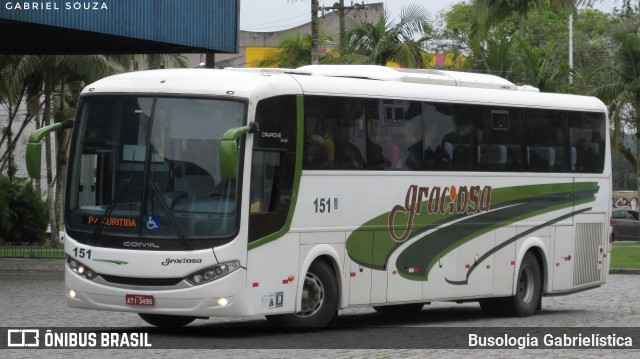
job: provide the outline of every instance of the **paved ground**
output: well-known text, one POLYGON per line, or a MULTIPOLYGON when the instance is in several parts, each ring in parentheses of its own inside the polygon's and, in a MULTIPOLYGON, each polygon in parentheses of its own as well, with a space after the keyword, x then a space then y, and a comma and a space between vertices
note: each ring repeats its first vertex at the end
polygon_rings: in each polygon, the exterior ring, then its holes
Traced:
MULTIPOLYGON (((547 357, 580 358, 611 357, 640 358, 640 350, 627 351, 623 350, 433 350, 407 349, 425 338, 420 336, 449 335, 449 330, 460 330, 465 336, 476 328, 481 332, 493 327, 508 328, 534 328, 543 332, 558 327, 629 327, 637 332, 640 325, 640 275, 610 275, 606 285, 596 289, 561 297, 544 297, 543 311, 530 318, 496 318, 483 316, 477 303, 456 304, 452 303, 435 303, 426 307, 422 312, 409 318, 396 318, 377 314, 370 308, 355 308, 342 311, 335 329, 308 334, 275 332, 262 317, 226 319, 198 320, 191 325, 187 331, 163 333, 163 345, 170 347, 193 343, 193 347, 214 342, 222 349, 210 350, 167 349, 78 351, 68 350, 5 350, 0 357, 84 357, 88 354, 95 357, 132 358, 153 356, 162 358, 185 357, 234 357, 257 358, 268 357, 285 358, 294 357, 317 358, 419 358, 423 357, 494 358, 547 357), (367 349, 392 340, 396 349, 367 349), (347 349, 305 349, 307 343, 319 343, 318 347, 347 349), (291 349, 262 349, 274 347, 291 349), (232 349, 251 347, 258 349, 232 349)), ((64 300, 62 272, 63 262, 59 260, 0 259, 0 327, 104 327, 149 330, 149 326, 134 314, 76 310, 69 308, 64 300)))

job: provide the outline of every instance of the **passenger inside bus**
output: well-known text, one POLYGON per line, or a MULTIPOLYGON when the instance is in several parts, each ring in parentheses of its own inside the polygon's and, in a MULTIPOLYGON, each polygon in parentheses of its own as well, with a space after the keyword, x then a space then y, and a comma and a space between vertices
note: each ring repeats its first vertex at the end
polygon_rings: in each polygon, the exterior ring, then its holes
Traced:
POLYGON ((594 166, 598 164, 597 158, 598 156, 590 146, 586 139, 580 138, 576 144, 576 157, 575 172, 594 172, 594 166))

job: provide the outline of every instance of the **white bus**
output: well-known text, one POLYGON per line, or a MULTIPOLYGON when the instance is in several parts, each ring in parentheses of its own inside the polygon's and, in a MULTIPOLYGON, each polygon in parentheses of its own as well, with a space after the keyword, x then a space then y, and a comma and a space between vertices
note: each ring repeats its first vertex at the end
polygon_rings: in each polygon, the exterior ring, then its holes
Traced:
MULTIPOLYGON (((449 71, 395 69, 375 66, 318 65, 292 69, 189 69, 131 72, 102 79, 83 89, 73 127, 65 202, 66 296, 70 307, 136 313, 153 326, 181 326, 199 318, 262 315, 277 324, 293 327, 324 327, 344 308, 369 305, 381 312, 413 312, 433 301, 478 301, 484 312, 528 316, 541 308, 541 297, 593 288, 607 282, 610 248, 611 164, 606 107, 597 98, 538 92, 536 88, 518 86, 494 76, 449 71)), ((59 124, 32 134, 28 164, 32 175, 39 175, 39 140, 59 124)))

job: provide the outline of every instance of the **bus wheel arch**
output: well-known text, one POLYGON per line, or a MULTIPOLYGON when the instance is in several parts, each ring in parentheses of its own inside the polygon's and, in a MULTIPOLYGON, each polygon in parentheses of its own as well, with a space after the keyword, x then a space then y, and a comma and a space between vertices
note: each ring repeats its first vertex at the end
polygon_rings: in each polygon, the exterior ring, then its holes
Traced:
POLYGON ((340 291, 337 277, 334 268, 330 265, 330 261, 322 259, 316 259, 311 264, 299 281, 298 290, 300 293, 297 305, 300 305, 300 309, 296 309, 296 313, 267 316, 267 319, 272 323, 282 327, 293 328, 320 329, 328 325, 337 317, 339 305, 340 291))
MULTIPOLYGON (((545 241, 546 237, 529 237, 519 249, 516 257, 517 259, 516 263, 521 264, 526 254, 530 252, 534 255, 538 263, 540 271, 542 292, 546 292, 551 290, 550 286, 552 284, 550 280, 551 276, 550 272, 553 268, 550 256, 551 254, 551 249, 547 247, 553 245, 551 241, 545 241)), ((515 268, 516 272, 513 279, 512 294, 515 293, 515 289, 517 285, 518 278, 517 277, 517 272, 520 266, 515 268)))
POLYGON ((301 311, 301 301, 303 289, 303 281, 307 272, 314 262, 318 261, 322 261, 333 270, 338 289, 338 299, 339 307, 342 307, 343 295, 345 291, 344 287, 343 274, 340 269, 341 267, 339 264, 342 260, 336 249, 332 246, 327 244, 320 244, 311 246, 301 263, 299 270, 298 276, 302 281, 299 281, 296 293, 296 304, 295 308, 296 312, 301 311))

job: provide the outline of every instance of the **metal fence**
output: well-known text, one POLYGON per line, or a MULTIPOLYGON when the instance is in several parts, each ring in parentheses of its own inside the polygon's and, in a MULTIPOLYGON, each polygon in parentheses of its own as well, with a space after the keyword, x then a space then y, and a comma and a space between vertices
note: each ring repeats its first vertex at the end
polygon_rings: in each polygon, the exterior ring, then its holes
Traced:
POLYGON ((27 243, 7 243, 0 245, 0 257, 5 258, 45 258, 49 259, 64 258, 64 253, 63 248, 53 247, 48 245, 27 243))

